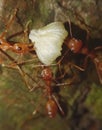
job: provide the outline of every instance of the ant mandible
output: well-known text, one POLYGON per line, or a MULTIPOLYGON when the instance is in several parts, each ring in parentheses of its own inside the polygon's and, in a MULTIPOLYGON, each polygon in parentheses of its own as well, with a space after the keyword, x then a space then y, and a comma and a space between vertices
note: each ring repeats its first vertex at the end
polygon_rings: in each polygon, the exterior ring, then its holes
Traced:
POLYGON ((102 83, 102 61, 100 61, 97 57, 95 53, 96 50, 102 49, 102 46, 96 47, 93 51, 89 51, 88 47, 87 47, 83 44, 82 40, 74 38, 72 35, 71 27, 71 23, 69 19, 68 21, 69 25, 70 33, 71 38, 69 40, 68 37, 65 41, 65 43, 67 46, 73 53, 78 54, 82 54, 86 56, 84 63, 83 69, 84 68, 85 69, 86 68, 86 64, 89 57, 91 60, 92 60, 96 67, 97 72, 101 85, 102 83))

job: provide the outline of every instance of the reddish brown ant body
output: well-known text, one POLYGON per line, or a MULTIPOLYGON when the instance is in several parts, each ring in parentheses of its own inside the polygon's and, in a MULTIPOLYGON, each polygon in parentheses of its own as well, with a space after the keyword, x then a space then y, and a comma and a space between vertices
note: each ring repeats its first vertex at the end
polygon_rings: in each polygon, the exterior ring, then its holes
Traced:
POLYGON ((18 54, 24 54, 29 52, 34 51, 33 45, 32 44, 24 43, 15 43, 12 45, 11 43, 4 41, 4 40, 1 36, 0 41, 0 49, 1 49, 5 51, 10 50, 18 54))
POLYGON ((5 31, 1 33, 0 38, 0 52, 12 62, 10 64, 6 64, 2 62, 4 61, 0 59, 1 61, 2 66, 5 67, 17 69, 21 75, 24 80, 25 83, 30 90, 31 88, 31 87, 27 82, 25 78, 25 76, 28 76, 30 79, 30 76, 23 71, 22 68, 22 63, 24 62, 18 63, 18 61, 16 60, 5 51, 9 50, 16 53, 17 54, 23 54, 28 53, 32 51, 34 51, 34 49, 33 44, 29 43, 25 43, 15 42, 17 43, 8 42, 5 37, 6 34, 16 15, 17 11, 17 9, 15 9, 13 15, 11 15, 10 19, 7 24, 6 27, 5 31))
POLYGON ((85 69, 86 67, 87 59, 90 58, 93 62, 95 64, 99 79, 101 84, 102 84, 102 61, 100 61, 97 57, 95 53, 96 50, 101 49, 102 49, 102 46, 100 46, 91 51, 87 48, 89 47, 87 47, 83 44, 82 40, 74 38, 72 35, 71 26, 70 19, 69 22, 69 26, 71 38, 69 40, 69 38, 65 40, 65 43, 69 49, 70 50, 74 53, 77 54, 81 54, 85 55, 85 59, 83 68, 85 69))
POLYGON ((47 67, 43 69, 41 74, 44 81, 45 81, 46 85, 45 90, 46 90, 46 94, 48 98, 48 100, 46 104, 46 108, 48 116, 51 118, 55 117, 59 109, 59 111, 60 111, 63 116, 64 114, 64 112, 58 101, 56 97, 53 93, 51 84, 53 79, 53 75, 51 69, 48 67, 47 67))
POLYGON ((6 42, 5 36, 7 32, 7 31, 14 19, 16 15, 17 11, 17 10, 16 8, 13 15, 11 15, 11 17, 4 32, 0 35, 0 49, 2 49, 4 51, 10 50, 14 52, 19 54, 23 54, 27 53, 31 51, 35 51, 34 50, 33 44, 23 43, 15 43, 13 44, 7 41, 6 42))

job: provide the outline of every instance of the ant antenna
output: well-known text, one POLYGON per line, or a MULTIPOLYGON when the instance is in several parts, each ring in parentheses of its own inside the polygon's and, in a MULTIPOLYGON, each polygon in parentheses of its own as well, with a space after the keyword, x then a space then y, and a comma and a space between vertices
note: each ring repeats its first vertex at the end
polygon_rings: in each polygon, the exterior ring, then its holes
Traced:
POLYGON ((29 25, 32 21, 33 20, 29 20, 26 24, 25 26, 24 33, 24 39, 23 39, 25 43, 27 41, 25 39, 27 38, 29 31, 29 25))
POLYGON ((72 34, 71 22, 69 18, 68 17, 69 28, 71 39, 73 37, 72 34))

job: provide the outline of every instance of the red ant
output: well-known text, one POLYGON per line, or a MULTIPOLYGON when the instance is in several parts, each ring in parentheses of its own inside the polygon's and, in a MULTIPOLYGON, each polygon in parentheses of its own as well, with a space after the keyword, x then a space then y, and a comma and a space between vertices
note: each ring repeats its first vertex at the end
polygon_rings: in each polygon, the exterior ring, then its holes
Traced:
POLYGON ((12 63, 8 65, 4 64, 2 60, 1 61, 3 67, 8 67, 12 68, 17 69, 23 78, 25 82, 29 89, 31 89, 30 85, 28 84, 25 78, 25 76, 28 76, 31 80, 31 77, 23 71, 21 66, 24 64, 23 62, 19 63, 12 57, 8 54, 5 52, 8 50, 10 50, 18 54, 23 54, 28 53, 32 51, 34 51, 34 49, 33 44, 21 43, 16 43, 12 44, 12 43, 5 40, 5 36, 7 32, 7 31, 14 19, 16 15, 17 11, 17 8, 16 10, 15 8, 14 13, 15 14, 11 15, 10 19, 7 24, 5 31, 1 33, 0 38, 0 49, 1 53, 9 59, 12 63))
POLYGON ((99 79, 101 84, 102 84, 102 63, 97 57, 95 53, 96 50, 102 49, 102 46, 96 47, 93 51, 89 51, 89 49, 85 46, 84 46, 83 42, 79 39, 77 39, 72 36, 71 26, 70 19, 69 22, 69 26, 71 38, 70 39, 66 39, 65 42, 65 43, 67 46, 73 53, 78 54, 82 54, 86 56, 84 63, 84 69, 85 69, 88 57, 89 58, 95 63, 93 64, 95 64, 99 79))
POLYGON ((6 29, 0 36, 0 49, 4 50, 5 51, 10 50, 16 53, 21 54, 27 53, 31 51, 35 51, 34 50, 33 44, 21 43, 13 43, 15 44, 9 43, 9 42, 5 40, 5 36, 7 32, 7 31, 15 17, 17 12, 17 9, 15 9, 13 16, 12 14, 9 21, 6 27, 6 29))
MULTIPOLYGON (((45 91, 44 90, 45 94, 45 95, 48 99, 46 103, 46 108, 47 114, 50 118, 54 118, 60 110, 61 115, 64 116, 65 114, 65 113, 62 108, 58 100, 53 91, 52 85, 51 85, 53 78, 53 74, 51 69, 49 68, 51 67, 44 67, 41 73, 41 76, 42 78, 45 82, 46 86, 44 87, 45 91)), ((32 113, 34 114, 38 111, 36 110, 32 113)))
POLYGON ((51 84, 53 79, 53 76, 52 71, 49 67, 45 67, 42 71, 41 75, 46 84, 45 90, 46 88, 46 94, 48 98, 48 100, 46 104, 46 108, 48 116, 51 118, 55 117, 59 109, 62 115, 64 115, 65 114, 61 106, 56 97, 53 93, 51 84))

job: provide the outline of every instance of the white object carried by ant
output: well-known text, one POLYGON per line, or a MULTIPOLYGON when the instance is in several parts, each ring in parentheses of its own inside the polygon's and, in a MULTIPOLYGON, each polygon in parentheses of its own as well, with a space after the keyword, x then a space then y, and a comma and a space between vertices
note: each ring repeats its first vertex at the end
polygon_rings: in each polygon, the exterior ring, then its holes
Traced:
POLYGON ((29 35, 29 39, 34 43, 34 47, 38 57, 41 62, 46 65, 51 65, 56 59, 58 57, 61 55, 62 45, 64 41, 65 38, 67 37, 68 33, 65 29, 65 28, 62 22, 54 22, 52 23, 51 23, 39 29, 35 29, 31 30, 31 31, 29 35))

